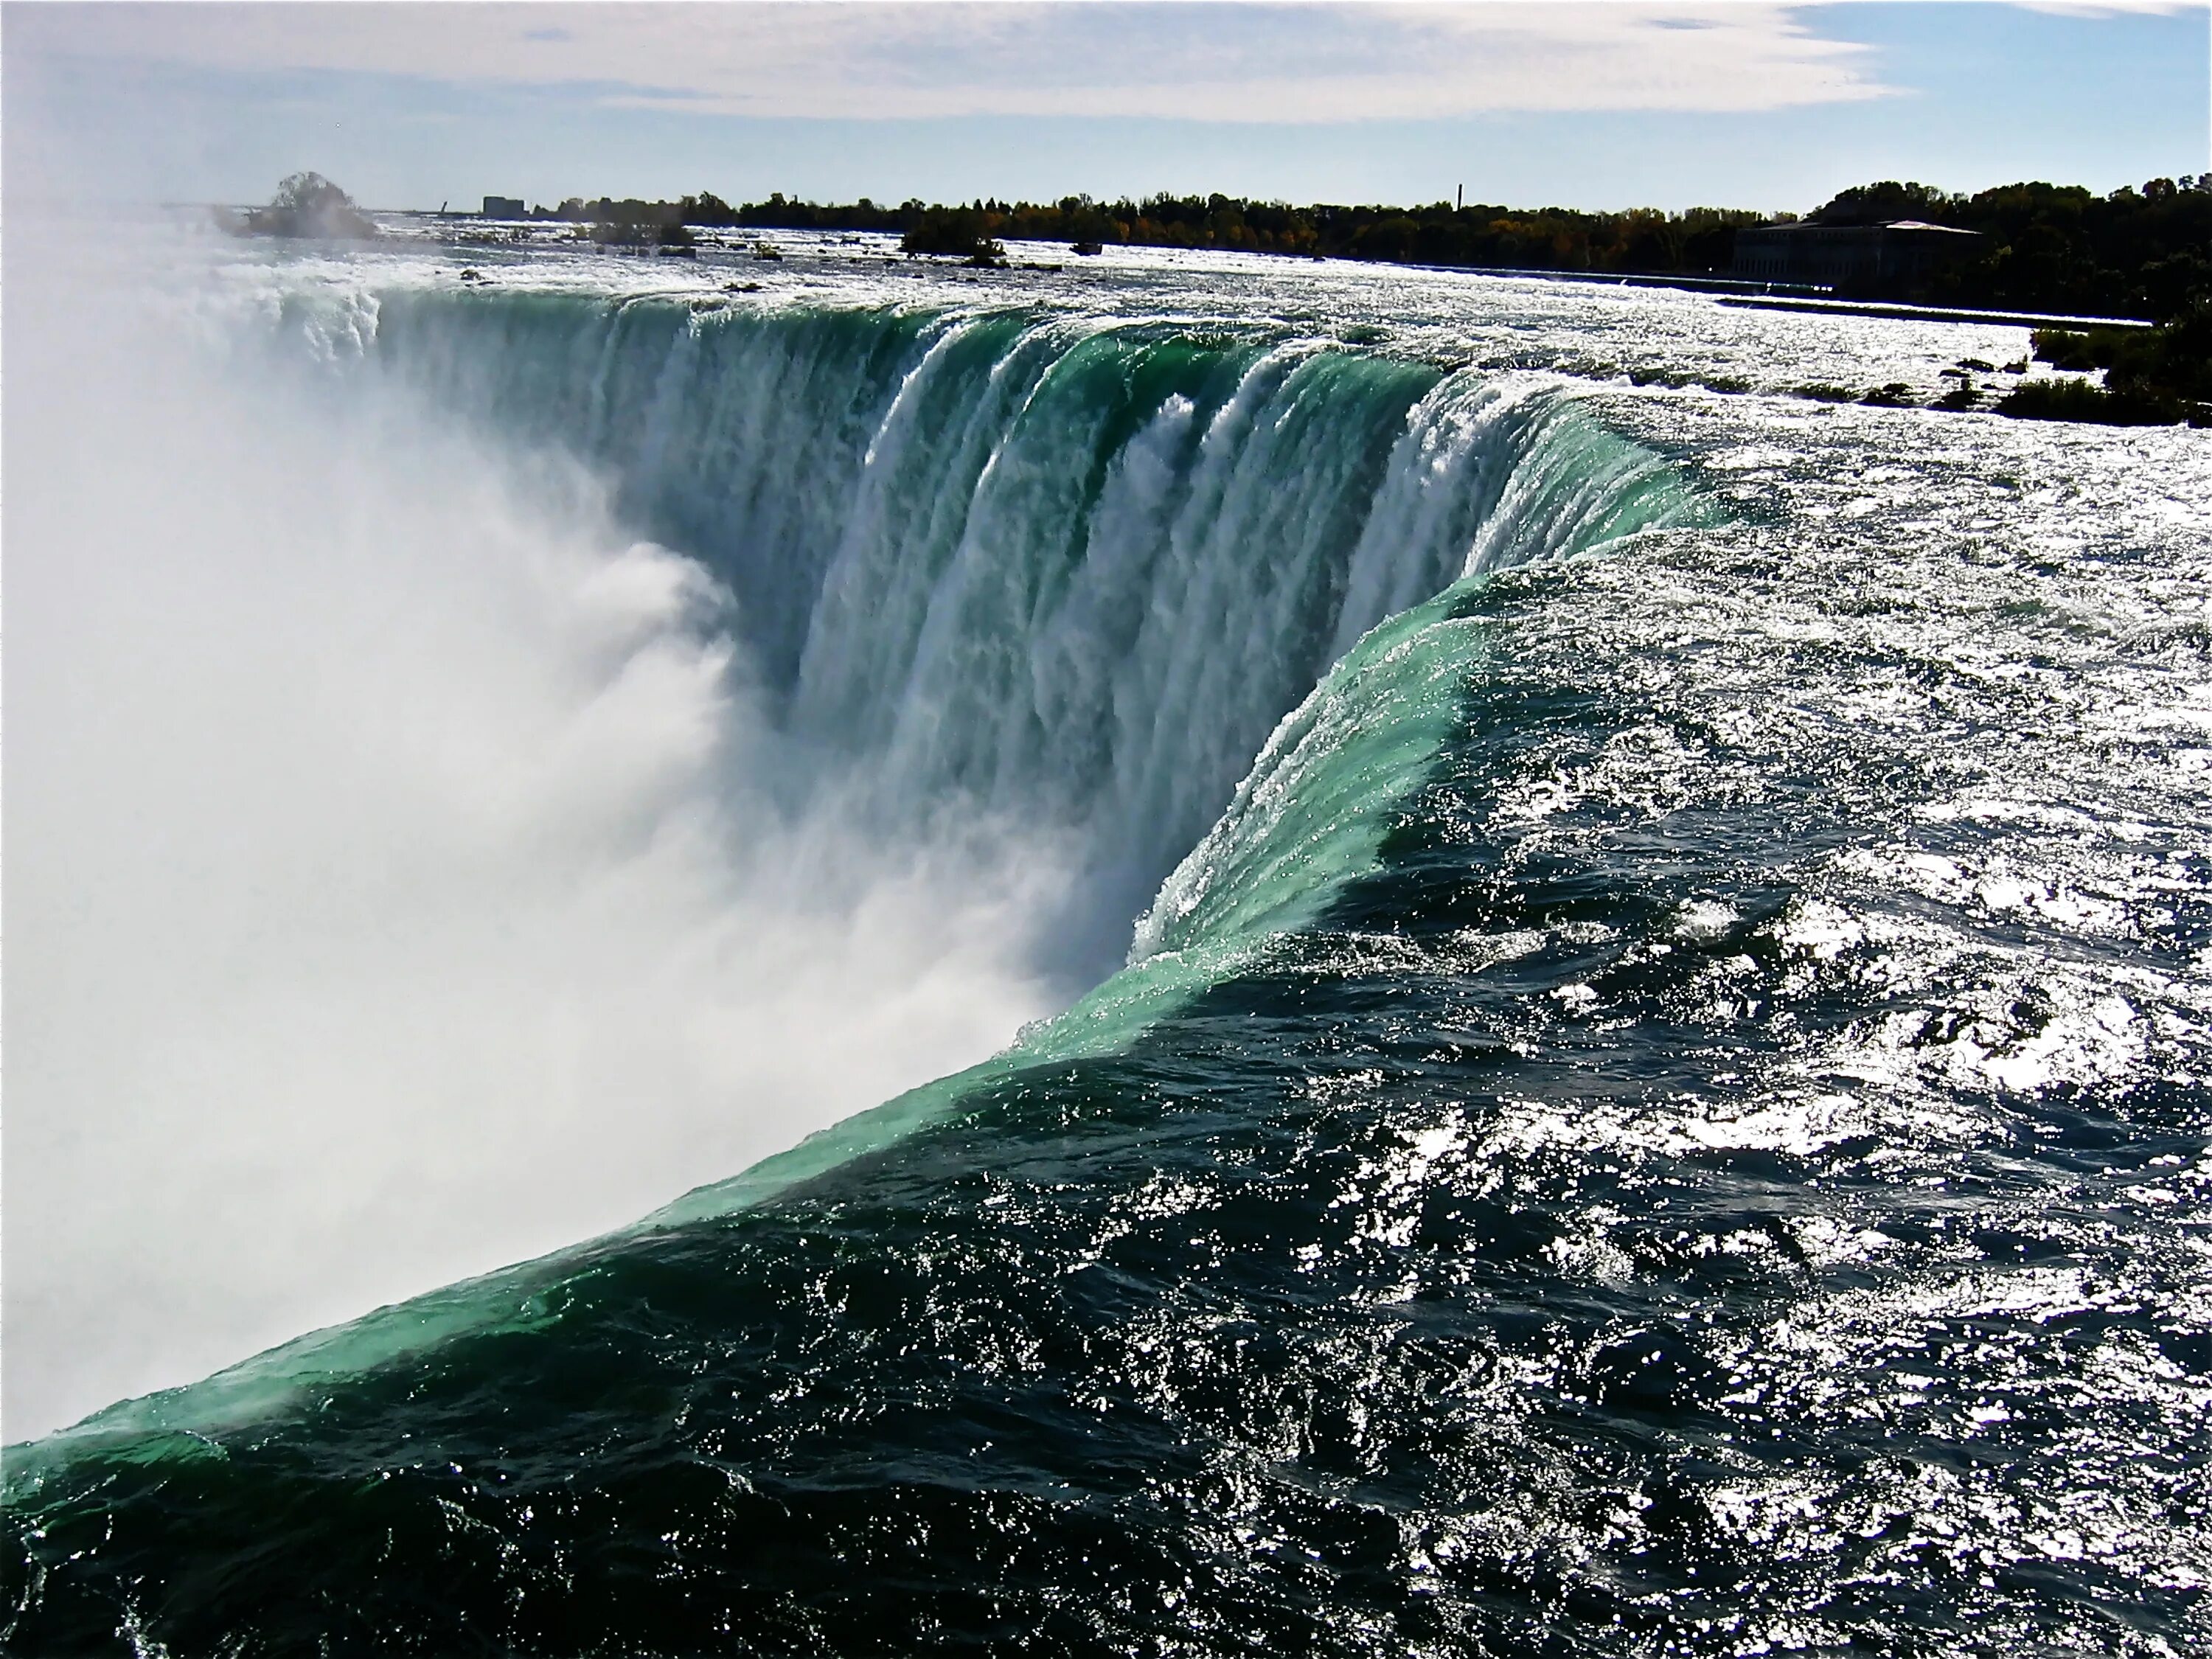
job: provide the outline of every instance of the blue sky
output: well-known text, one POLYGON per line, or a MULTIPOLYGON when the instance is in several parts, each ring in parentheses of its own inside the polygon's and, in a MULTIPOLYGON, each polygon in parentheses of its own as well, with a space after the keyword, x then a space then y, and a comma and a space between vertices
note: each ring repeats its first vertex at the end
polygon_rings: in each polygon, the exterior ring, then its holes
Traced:
POLYGON ((2212 14, 2203 4, 2037 7, 2002 3, 1680 4, 1279 5, 1275 4, 75 5, 12 3, 2 21, 7 192, 20 201, 57 192, 108 200, 261 200, 284 173, 313 167, 376 207, 471 205, 483 195, 681 195, 954 199, 1212 191, 1299 200, 1427 202, 1452 195, 1522 205, 1809 208, 1850 183, 1904 176, 1961 190, 2032 177, 2108 189, 2160 174, 2212 171, 2212 14))

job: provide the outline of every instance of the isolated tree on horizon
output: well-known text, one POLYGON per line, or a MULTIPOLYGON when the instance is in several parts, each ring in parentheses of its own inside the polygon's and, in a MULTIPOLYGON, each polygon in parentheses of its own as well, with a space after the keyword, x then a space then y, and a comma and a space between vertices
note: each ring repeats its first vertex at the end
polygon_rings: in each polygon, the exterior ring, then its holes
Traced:
POLYGON ((379 234, 377 226, 358 210, 349 195, 337 184, 315 172, 305 171, 285 177, 268 205, 246 211, 242 228, 246 234, 277 236, 355 240, 371 240, 379 234))

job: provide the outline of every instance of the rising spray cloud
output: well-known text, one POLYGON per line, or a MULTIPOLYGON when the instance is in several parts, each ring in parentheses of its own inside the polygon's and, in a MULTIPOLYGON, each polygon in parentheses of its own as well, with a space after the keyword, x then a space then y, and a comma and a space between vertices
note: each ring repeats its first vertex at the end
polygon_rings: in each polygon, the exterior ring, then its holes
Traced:
POLYGON ((905 1086, 980 1058, 1066 994, 1030 971, 1029 918, 1058 878, 1047 847, 911 842, 893 852, 847 825, 831 787, 791 808, 799 756, 762 717, 731 594, 694 562, 619 527, 598 479, 547 452, 501 445, 402 389, 280 368, 264 354, 207 350, 189 244, 91 278, 76 252, 11 226, 9 252, 7 793, 6 1435, 21 1439, 125 1395, 179 1382, 313 1326, 616 1225, 905 1086))

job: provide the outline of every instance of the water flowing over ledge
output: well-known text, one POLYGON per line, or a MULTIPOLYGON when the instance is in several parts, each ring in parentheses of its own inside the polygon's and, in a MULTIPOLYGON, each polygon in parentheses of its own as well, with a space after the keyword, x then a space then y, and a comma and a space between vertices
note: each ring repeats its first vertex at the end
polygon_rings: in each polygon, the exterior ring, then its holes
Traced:
MULTIPOLYGON (((781 793, 806 831, 1074 848, 1044 939, 1082 938, 1092 992, 989 1062, 915 1091, 610 1236, 379 1312, 9 1454, 0 1603, 26 1649, 128 1640, 183 1653, 489 1644, 514 1652, 912 1651, 1685 1654, 2189 1650, 2207 1607, 2203 1221, 2212 1162, 2205 727, 2212 448, 2188 432, 2125 435, 1650 387, 1597 390, 1337 337, 1295 309, 1334 283, 1363 319, 1418 307, 1370 275, 1235 273, 1126 280, 1127 307, 891 305, 374 290, 324 334, 335 382, 361 374, 568 457, 606 485, 623 526, 724 596, 781 793)), ((1781 387, 1855 352, 1933 352, 1911 325, 1856 319, 1854 330, 1528 289, 1535 347, 1729 358, 1755 331, 1781 387)), ((1468 283, 1414 324, 1447 333, 1488 293, 1468 283)))
POLYGON ((1574 552, 1700 511, 1667 464, 1583 415, 1556 381, 1442 370, 1270 331, 1028 312, 707 307, 666 301, 411 291, 381 301, 368 352, 445 401, 610 471, 624 507, 649 533, 701 562, 735 594, 740 627, 796 736, 842 757, 867 757, 874 811, 907 826, 947 809, 1085 823, 1117 926, 1216 818, 1272 728, 1367 629, 1468 575, 1574 552))
MULTIPOLYGON (((1397 804, 1422 781, 1455 721, 1480 631, 1455 605, 1494 570, 1583 552, 1649 528, 1710 521, 1714 511, 1665 460, 1592 420, 1555 381, 1459 373, 1273 336, 1020 313, 705 309, 664 301, 401 291, 361 309, 335 340, 325 312, 303 319, 340 374, 386 375, 515 440, 555 448, 611 478, 618 510, 719 583, 806 775, 797 781, 895 839, 1011 822, 1048 826, 1079 846, 1081 877, 1063 902, 1073 971, 1106 981, 979 1068, 929 1084, 659 1210, 642 1225, 675 1225, 749 1204, 935 1121, 982 1083, 1048 1060, 1113 1052, 1370 872, 1397 804)), ((520 1288, 568 1271, 558 1257, 426 1297, 283 1346, 195 1387, 110 1408, 73 1432, 98 1436, 232 1421, 454 1332, 502 1324, 520 1288)))

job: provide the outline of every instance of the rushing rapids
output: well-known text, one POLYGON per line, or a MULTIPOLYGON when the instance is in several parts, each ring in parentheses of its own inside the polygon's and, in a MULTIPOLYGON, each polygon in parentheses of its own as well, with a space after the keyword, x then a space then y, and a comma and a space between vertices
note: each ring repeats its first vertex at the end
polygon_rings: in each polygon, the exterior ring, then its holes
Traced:
MULTIPOLYGON (((8 1453, 7 1631, 20 1650, 1004 1653, 2185 1652, 2212 1633, 2212 1333, 2203 1209, 2212 1171, 2212 862, 2204 729, 2212 693, 2212 449, 2200 434, 2084 431, 1578 379, 1589 343, 1675 301, 1359 273, 1376 337, 1316 328, 1308 276, 1266 265, 1092 275, 1011 300, 845 293, 823 249, 818 295, 617 294, 575 280, 483 293, 371 270, 343 301, 286 289, 282 340, 311 339, 339 387, 377 380, 602 477, 623 520, 711 574, 793 764, 793 793, 833 799, 887 839, 1011 822, 1079 848, 1057 951, 1094 989, 1006 1048, 587 1244, 401 1304, 8 1453), (1436 340, 1504 315, 1539 345, 1450 359, 1436 340)), ((1705 362, 1787 356, 1792 321, 1715 318, 1705 362)), ((1865 324, 1868 355, 1923 349, 1905 325, 1865 324)))

